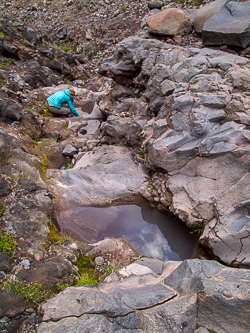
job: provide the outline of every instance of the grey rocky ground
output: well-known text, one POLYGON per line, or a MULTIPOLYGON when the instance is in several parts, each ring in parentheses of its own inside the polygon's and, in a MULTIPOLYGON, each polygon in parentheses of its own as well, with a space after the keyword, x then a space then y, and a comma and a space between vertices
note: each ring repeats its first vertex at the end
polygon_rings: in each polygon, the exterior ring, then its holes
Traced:
POLYGON ((249 288, 250 270, 240 270, 227 268, 216 262, 195 259, 185 261, 180 264, 174 263, 166 264, 161 275, 157 275, 153 272, 142 276, 133 275, 120 282, 99 284, 95 287, 76 287, 69 288, 42 306, 43 315, 43 321, 38 330, 39 333, 56 332, 60 333, 73 332, 103 332, 160 332, 247 332, 249 328, 249 301, 247 296, 249 288))
MULTIPOLYGON (((87 255, 122 264, 121 269, 114 271, 103 283, 93 287, 71 287, 42 305, 42 314, 35 303, 9 293, 0 293, 0 332, 36 332, 39 312, 41 322, 37 332, 96 332, 100 331, 121 332, 249 332, 249 270, 250 263, 249 252, 249 129, 250 119, 248 50, 225 49, 231 53, 203 47, 200 36, 194 33, 184 36, 155 36, 149 34, 145 26, 148 10, 146 1, 125 2, 90 2, 68 1, 7 2, 1 5, 0 39, 1 71, 0 112, 1 116, 0 145, 1 173, 0 183, 1 225, 2 233, 13 232, 18 245, 12 258, 0 251, 0 279, 8 273, 22 281, 38 282, 51 293, 58 292, 57 283, 71 284, 79 279, 77 258, 87 255), (94 245, 68 240, 58 244, 53 240, 51 217, 68 211, 76 206, 106 205, 119 201, 134 202, 142 197, 161 210, 170 210, 192 229, 201 232, 200 243, 220 262, 239 268, 229 268, 214 261, 190 260, 179 263, 142 258, 125 241, 108 239, 94 245), (45 98, 53 92, 69 87, 73 84, 77 94, 74 102, 80 113, 80 118, 53 118, 44 109, 45 98)), ((183 8, 182 4, 172 3, 171 7, 183 8)), ((190 4, 189 15, 195 7, 190 4)))

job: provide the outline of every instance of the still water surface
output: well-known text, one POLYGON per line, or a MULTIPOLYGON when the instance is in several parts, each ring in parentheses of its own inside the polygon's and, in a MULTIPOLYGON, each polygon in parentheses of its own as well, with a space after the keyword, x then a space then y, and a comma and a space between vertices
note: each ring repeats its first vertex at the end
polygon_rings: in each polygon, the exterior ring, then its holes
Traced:
POLYGON ((144 255, 149 256, 153 256, 165 260, 184 260, 192 257, 197 243, 197 239, 183 223, 171 214, 166 214, 155 208, 150 207, 148 203, 143 203, 134 205, 121 205, 102 208, 96 207, 81 207, 62 214, 57 217, 57 222, 62 233, 70 236, 78 240, 85 240, 89 242, 95 242, 103 239, 107 237, 122 238, 128 242, 135 250, 144 255))

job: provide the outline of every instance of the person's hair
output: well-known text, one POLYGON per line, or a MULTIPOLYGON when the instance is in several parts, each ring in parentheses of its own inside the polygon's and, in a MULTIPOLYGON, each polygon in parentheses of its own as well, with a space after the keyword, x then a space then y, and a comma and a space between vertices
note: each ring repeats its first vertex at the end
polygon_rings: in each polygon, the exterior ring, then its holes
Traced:
POLYGON ((75 91, 72 89, 67 89, 70 91, 71 95, 75 95, 75 91))

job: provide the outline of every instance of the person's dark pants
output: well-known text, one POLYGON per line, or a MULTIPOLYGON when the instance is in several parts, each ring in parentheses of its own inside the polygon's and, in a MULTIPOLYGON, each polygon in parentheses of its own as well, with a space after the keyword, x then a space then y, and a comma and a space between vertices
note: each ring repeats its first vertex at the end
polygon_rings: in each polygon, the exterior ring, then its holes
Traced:
POLYGON ((58 108, 54 106, 49 105, 47 100, 45 104, 49 111, 54 114, 60 116, 58 115, 65 116, 69 115, 71 114, 71 110, 67 107, 64 107, 58 108))

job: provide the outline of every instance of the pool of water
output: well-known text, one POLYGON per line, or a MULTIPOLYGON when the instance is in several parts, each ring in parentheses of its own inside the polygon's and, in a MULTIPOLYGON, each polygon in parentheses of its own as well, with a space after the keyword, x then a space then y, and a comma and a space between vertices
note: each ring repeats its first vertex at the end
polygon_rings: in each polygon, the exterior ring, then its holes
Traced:
POLYGON ((121 238, 125 240, 137 251, 143 255, 156 257, 165 260, 184 260, 192 257, 197 243, 197 239, 183 223, 171 214, 166 214, 155 208, 150 207, 148 203, 129 205, 126 204, 102 208, 96 207, 80 207, 71 211, 68 211, 56 217, 59 228, 62 233, 80 241, 83 240, 90 242, 96 242, 107 237, 121 238))

